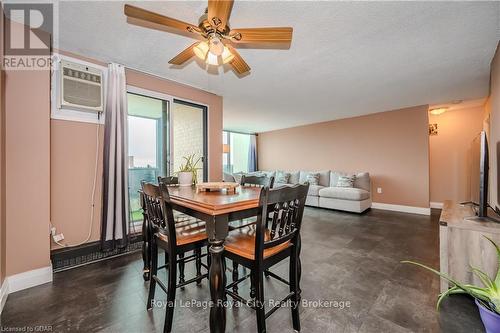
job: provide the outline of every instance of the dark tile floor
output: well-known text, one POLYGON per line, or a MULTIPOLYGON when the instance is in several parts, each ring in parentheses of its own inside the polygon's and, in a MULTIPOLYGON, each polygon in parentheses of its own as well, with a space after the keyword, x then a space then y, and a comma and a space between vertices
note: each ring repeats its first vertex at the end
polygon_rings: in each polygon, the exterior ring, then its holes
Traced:
MULTIPOLYGON (((438 268, 438 211, 433 211, 432 217, 375 210, 360 215, 313 208, 308 208, 304 218, 302 236, 303 249, 302 254, 303 271, 302 278, 303 299, 310 302, 301 308, 302 332, 483 332, 474 304, 468 298, 455 296, 445 303, 440 314, 435 311, 435 302, 439 286, 438 278, 417 268, 399 263, 404 259, 416 260, 438 268), (319 308, 313 301, 330 301, 319 308)), ((49 325, 54 332, 72 331, 95 332, 161 332, 165 311, 159 308, 146 312, 147 283, 142 280, 142 263, 140 254, 136 253, 55 274, 53 283, 10 294, 1 317, 1 329, 32 327, 36 325, 49 325)), ((174 319, 174 332, 208 332, 208 309, 204 308, 207 303, 191 304, 192 300, 209 301, 207 280, 199 287, 191 285, 177 292, 180 307, 176 308, 174 319)), ((246 308, 240 307, 227 310, 227 332, 256 332, 255 314, 246 308)), ((281 308, 267 320, 268 332, 292 332, 290 311, 281 308)), ((286 289, 279 281, 267 280, 265 291, 267 299, 279 299, 286 294, 286 289)), ((285 276, 287 261, 273 270, 285 276)), ((165 300, 165 294, 158 288, 156 299, 165 300)), ((243 295, 248 295, 248 284, 239 289, 243 295)))

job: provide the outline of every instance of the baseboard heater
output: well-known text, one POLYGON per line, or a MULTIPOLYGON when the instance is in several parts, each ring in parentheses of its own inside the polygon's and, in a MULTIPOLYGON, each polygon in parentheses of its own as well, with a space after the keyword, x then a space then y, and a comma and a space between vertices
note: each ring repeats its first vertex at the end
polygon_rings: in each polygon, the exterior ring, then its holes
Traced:
POLYGON ((122 255, 140 251, 142 248, 142 235, 132 236, 127 246, 123 248, 106 251, 102 251, 100 241, 92 242, 80 246, 69 248, 64 248, 53 250, 51 252, 51 257, 53 272, 58 272, 88 264, 122 255))

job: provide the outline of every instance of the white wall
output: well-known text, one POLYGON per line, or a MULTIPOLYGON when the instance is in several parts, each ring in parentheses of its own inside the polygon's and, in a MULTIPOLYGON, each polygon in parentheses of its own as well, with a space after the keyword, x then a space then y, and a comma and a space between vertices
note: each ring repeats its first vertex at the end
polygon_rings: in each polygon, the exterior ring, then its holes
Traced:
MULTIPOLYGON (((174 172, 179 170, 180 165, 185 163, 184 157, 189 155, 196 154, 196 158, 203 156, 203 112, 198 108, 188 106, 181 104, 173 103, 172 112, 173 127, 173 132, 171 137, 173 141, 173 170, 174 172)), ((198 170, 198 181, 203 181, 203 169, 198 170)), ((202 162, 198 165, 202 168, 202 162)))

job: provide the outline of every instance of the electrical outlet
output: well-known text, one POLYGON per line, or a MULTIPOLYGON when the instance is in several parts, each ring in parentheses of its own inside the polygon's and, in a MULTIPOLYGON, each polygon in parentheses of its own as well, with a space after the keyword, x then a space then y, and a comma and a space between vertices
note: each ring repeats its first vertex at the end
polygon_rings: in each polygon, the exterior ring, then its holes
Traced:
POLYGON ((377 189, 377 193, 380 194, 384 193, 383 192, 381 187, 378 187, 377 189))
POLYGON ((54 235, 53 238, 55 242, 59 242, 63 240, 64 240, 64 235, 61 233, 62 234, 54 235))

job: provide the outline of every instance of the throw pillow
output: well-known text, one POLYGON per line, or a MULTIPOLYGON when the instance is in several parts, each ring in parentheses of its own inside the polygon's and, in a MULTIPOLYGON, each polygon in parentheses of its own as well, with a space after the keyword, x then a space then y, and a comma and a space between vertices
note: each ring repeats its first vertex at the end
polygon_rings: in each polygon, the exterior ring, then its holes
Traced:
POLYGON ((319 173, 308 173, 306 178, 306 182, 307 182, 311 185, 319 185, 319 180, 320 176, 319 173))
POLYGON ((337 187, 352 188, 356 179, 356 175, 352 175, 348 176, 339 176, 338 179, 337 183, 337 187))
POLYGON ((291 174, 287 172, 279 171, 278 171, 276 175, 276 177, 275 182, 278 183, 285 184, 289 182, 291 174))

